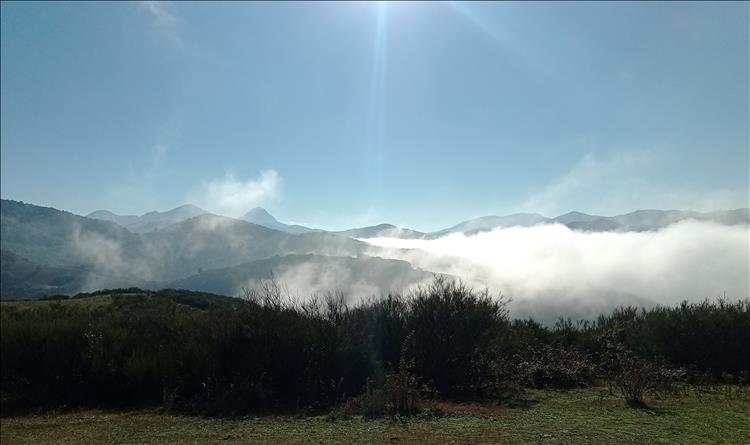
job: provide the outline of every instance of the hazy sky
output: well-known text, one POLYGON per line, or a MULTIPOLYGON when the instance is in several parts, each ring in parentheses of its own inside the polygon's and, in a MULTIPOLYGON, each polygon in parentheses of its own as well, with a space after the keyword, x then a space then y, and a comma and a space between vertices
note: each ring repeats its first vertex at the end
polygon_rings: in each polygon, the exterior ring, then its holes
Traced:
POLYGON ((282 3, 19 3, 1 2, 1 196, 83 213, 106 208, 121 214, 163 210, 188 202, 234 217, 259 204, 281 219, 326 228, 343 228, 387 221, 423 230, 438 229, 475 216, 533 210, 551 216, 573 210, 611 215, 641 208, 690 208, 701 210, 749 206, 748 3, 282 3))

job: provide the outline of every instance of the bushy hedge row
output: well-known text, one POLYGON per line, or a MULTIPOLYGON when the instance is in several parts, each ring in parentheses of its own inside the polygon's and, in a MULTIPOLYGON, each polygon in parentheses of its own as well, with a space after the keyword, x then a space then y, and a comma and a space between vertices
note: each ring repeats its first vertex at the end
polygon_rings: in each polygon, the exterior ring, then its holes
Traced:
POLYGON ((63 300, 3 304, 0 322, 0 356, 3 410, 17 407, 162 405, 210 413, 235 413, 257 410, 324 408, 402 380, 415 382, 446 399, 500 397, 507 386, 567 387, 587 385, 598 378, 615 378, 624 373, 622 357, 703 371, 718 377, 727 372, 737 375, 750 370, 750 301, 686 304, 673 308, 657 308, 646 312, 624 307, 589 324, 562 320, 550 329, 531 320, 509 320, 505 300, 438 277, 432 284, 406 297, 388 296, 350 307, 339 294, 310 299, 303 303, 292 302, 275 282, 245 294, 243 300, 175 290, 150 292, 127 289, 120 293, 104 292, 63 300))

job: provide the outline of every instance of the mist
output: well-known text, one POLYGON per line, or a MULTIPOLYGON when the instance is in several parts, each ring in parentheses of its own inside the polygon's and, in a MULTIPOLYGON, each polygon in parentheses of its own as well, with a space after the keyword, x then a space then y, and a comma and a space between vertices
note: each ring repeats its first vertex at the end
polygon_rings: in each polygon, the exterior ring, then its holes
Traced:
MULTIPOLYGON (((362 280, 354 275, 350 267, 328 264, 324 267, 314 263, 303 264, 292 267, 284 267, 279 270, 274 270, 274 280, 282 286, 287 294, 294 300, 305 300, 315 295, 322 295, 330 293, 340 293, 350 303, 369 296, 377 296, 387 293, 392 290, 386 286, 377 286, 375 282, 362 280)), ((254 278, 246 281, 246 283, 235 291, 232 295, 242 295, 243 289, 258 289, 268 278, 260 279, 254 278)))
POLYGON ((548 315, 592 316, 620 305, 651 306, 657 304, 675 304, 684 300, 693 301, 725 296, 729 299, 745 298, 749 296, 750 254, 750 231, 747 225, 729 226, 693 221, 684 221, 657 231, 639 232, 578 232, 557 224, 499 229, 474 235, 454 234, 432 240, 388 238, 361 239, 374 247, 371 254, 406 260, 423 269, 462 277, 472 285, 485 287, 512 299, 511 312, 516 316, 532 315, 542 319, 548 315))

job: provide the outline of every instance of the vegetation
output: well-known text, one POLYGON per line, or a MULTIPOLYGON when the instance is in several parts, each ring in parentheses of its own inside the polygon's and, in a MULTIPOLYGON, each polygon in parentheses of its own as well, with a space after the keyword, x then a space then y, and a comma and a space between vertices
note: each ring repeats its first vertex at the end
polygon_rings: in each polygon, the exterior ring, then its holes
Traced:
POLYGON ((551 328, 529 320, 509 320, 505 300, 440 277, 408 296, 392 295, 350 307, 340 294, 293 301, 276 282, 246 292, 242 299, 176 290, 153 292, 130 288, 31 302, 3 302, 0 307, 0 340, 3 414, 61 407, 116 408, 159 406, 178 412, 214 415, 239 415, 268 412, 313 413, 334 410, 343 415, 388 413, 394 417, 432 409, 442 401, 521 404, 523 392, 535 388, 568 389, 611 383, 631 405, 643 406, 647 398, 669 396, 682 384, 728 384, 739 389, 748 383, 750 331, 750 301, 707 302, 643 310, 621 308, 590 323, 561 320, 551 328))
POLYGON ((563 391, 530 389, 524 396, 525 406, 513 409, 490 403, 440 403, 438 413, 428 412, 406 419, 366 419, 359 416, 245 416, 237 418, 215 418, 177 415, 162 409, 143 409, 136 411, 113 411, 91 410, 56 412, 0 418, 0 444, 62 445, 88 443, 135 444, 279 444, 421 444, 444 443, 469 444, 643 444, 670 443, 682 445, 703 444, 746 444, 750 435, 750 400, 746 397, 729 396, 724 387, 713 389, 681 386, 678 394, 665 400, 648 398, 649 409, 628 408, 617 395, 611 396, 605 388, 588 388, 563 391))

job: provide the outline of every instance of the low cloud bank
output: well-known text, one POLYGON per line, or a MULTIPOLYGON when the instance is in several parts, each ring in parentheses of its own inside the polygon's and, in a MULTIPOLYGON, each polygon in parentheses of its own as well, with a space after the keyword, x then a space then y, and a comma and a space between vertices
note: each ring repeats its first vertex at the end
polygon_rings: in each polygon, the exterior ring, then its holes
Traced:
POLYGON ((487 287, 513 299, 511 310, 517 316, 533 315, 537 317, 564 315, 589 316, 622 304, 652 305, 657 304, 674 304, 684 300, 694 301, 725 295, 730 299, 750 297, 750 229, 746 226, 728 226, 696 221, 684 221, 654 232, 604 232, 596 233, 576 232, 560 224, 500 229, 474 235, 453 234, 434 240, 383 238, 362 239, 373 246, 371 254, 406 260, 423 269, 466 278, 470 284, 487 287))
POLYGON ((199 189, 188 195, 187 200, 214 213, 235 217, 239 217, 252 208, 258 206, 267 205, 280 197, 282 178, 275 170, 262 170, 256 179, 240 180, 229 172, 223 177, 210 180, 202 183, 199 189))

